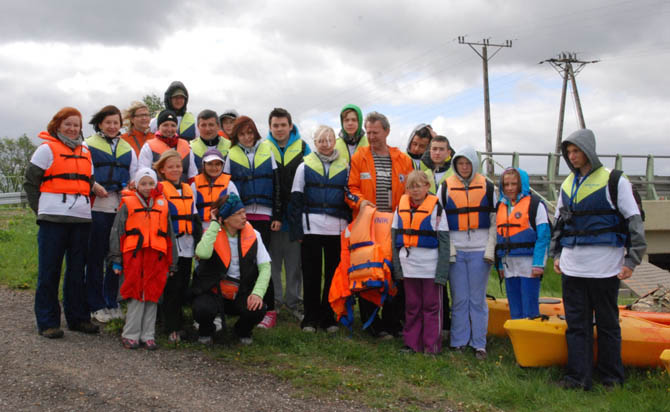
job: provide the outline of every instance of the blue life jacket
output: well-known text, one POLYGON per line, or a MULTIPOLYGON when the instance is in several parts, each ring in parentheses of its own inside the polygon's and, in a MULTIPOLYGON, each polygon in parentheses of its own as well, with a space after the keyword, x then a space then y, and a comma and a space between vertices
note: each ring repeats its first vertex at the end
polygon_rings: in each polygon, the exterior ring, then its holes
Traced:
POLYGON ((94 134, 85 140, 91 152, 91 157, 94 167, 94 173, 96 182, 103 186, 108 192, 116 192, 121 190, 127 185, 130 180, 129 170, 131 165, 133 149, 125 140, 119 138, 115 148, 103 137, 98 134, 94 134))
POLYGON ((305 185, 304 189, 305 201, 304 212, 314 214, 325 214, 344 219, 348 219, 349 209, 344 201, 345 189, 348 179, 348 163, 341 155, 334 161, 330 165, 327 177, 325 174, 325 169, 322 162, 315 153, 311 153, 304 158, 304 169, 305 185))
POLYGON ((233 146, 228 153, 228 159, 230 162, 230 168, 231 180, 235 183, 242 201, 245 205, 256 204, 272 207, 273 180, 272 155, 271 143, 263 140, 256 149, 254 156, 253 165, 250 165, 247 155, 242 148, 238 145, 233 146))

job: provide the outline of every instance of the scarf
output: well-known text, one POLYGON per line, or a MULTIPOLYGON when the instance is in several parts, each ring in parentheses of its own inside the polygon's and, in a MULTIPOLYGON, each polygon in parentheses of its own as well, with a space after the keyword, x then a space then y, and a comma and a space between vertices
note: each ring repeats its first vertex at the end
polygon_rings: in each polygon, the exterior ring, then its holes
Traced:
POLYGON ((177 135, 168 138, 166 137, 161 135, 160 132, 156 132, 155 137, 158 138, 166 144, 171 148, 176 148, 177 144, 178 144, 179 136, 177 135))
POLYGON ((327 163, 331 163, 336 160, 339 156, 339 153, 337 149, 334 149, 333 153, 331 155, 327 156, 317 151, 314 152, 316 155, 322 162, 327 163))
POLYGON ((83 135, 79 134, 79 136, 75 139, 71 139, 67 137, 60 133, 57 133, 57 136, 61 142, 65 144, 66 146, 72 150, 74 150, 83 143, 83 135))
POLYGON ((363 129, 359 130, 354 136, 349 136, 342 128, 338 134, 340 138, 341 138, 349 145, 354 145, 358 144, 364 133, 363 129))

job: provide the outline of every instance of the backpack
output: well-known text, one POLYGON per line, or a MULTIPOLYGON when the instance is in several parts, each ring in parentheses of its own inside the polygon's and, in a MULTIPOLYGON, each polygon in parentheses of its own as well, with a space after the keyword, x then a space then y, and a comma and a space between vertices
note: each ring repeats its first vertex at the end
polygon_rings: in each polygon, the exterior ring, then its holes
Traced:
MULTIPOLYGON (((630 249, 631 243, 630 234, 624 217, 619 210, 618 203, 618 185, 620 178, 623 174, 622 170, 615 169, 611 171, 608 181, 608 188, 612 202, 616 210, 620 223, 620 227, 619 231, 625 235, 625 247, 630 249)), ((643 222, 645 219, 645 213, 642 204, 642 200, 637 189, 631 184, 634 199, 640 212, 640 215, 643 222)))

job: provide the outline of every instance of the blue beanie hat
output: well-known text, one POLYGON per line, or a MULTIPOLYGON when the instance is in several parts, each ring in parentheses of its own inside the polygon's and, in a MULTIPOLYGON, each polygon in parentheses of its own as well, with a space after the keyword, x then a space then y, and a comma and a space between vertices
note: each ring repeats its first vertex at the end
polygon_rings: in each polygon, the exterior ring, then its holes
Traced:
POLYGON ((227 200, 224 204, 220 206, 219 211, 219 216, 223 219, 227 218, 241 209, 245 207, 244 206, 241 200, 237 194, 231 193, 227 200))

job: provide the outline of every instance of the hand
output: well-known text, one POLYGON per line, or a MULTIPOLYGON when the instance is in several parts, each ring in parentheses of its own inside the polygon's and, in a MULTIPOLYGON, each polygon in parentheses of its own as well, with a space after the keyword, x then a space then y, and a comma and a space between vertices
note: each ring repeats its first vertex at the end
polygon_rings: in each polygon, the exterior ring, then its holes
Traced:
POLYGON ((270 231, 275 231, 275 232, 280 230, 282 225, 281 221, 275 220, 273 221, 272 221, 270 229, 272 230, 270 231))
POLYGON ((560 261, 557 257, 557 259, 554 259, 554 270, 557 274, 561 274, 562 273, 560 269, 560 261))
POLYGON ((632 276, 633 270, 630 268, 626 266, 623 266, 620 273, 616 276, 620 279, 623 280, 630 278, 632 276))
POLYGON ((113 269, 113 271, 116 275, 120 275, 121 274, 121 270, 119 269, 113 269))
POLYGON ((218 213, 215 209, 212 208, 210 211, 210 221, 217 221, 218 213))
POLYGON ((93 191, 96 196, 104 198, 108 196, 108 193, 105 188, 98 183, 96 182, 93 187, 93 191))
POLYGON ((487 264, 492 265, 494 263, 493 259, 486 257, 484 257, 484 260, 487 264))
POLYGON ((136 185, 135 181, 130 181, 126 188, 130 190, 134 190, 136 189, 136 185))
POLYGON ((170 277, 174 276, 175 272, 170 271, 168 274, 168 277, 170 277))
POLYGON ((248 297, 247 302, 247 306, 248 310, 253 311, 260 309, 262 306, 263 302, 262 298, 254 294, 250 294, 248 297))
POLYGON ((504 280, 504 274, 505 274, 504 270, 500 270, 498 271, 499 275, 499 279, 501 280, 504 280))
POLYGON ((359 210, 364 208, 364 207, 369 205, 370 206, 374 208, 376 208, 376 205, 368 200, 364 199, 363 199, 360 204, 359 206, 359 210))
POLYGON ((543 276, 544 270, 544 268, 538 267, 533 267, 532 270, 531 274, 531 278, 537 278, 543 276))

